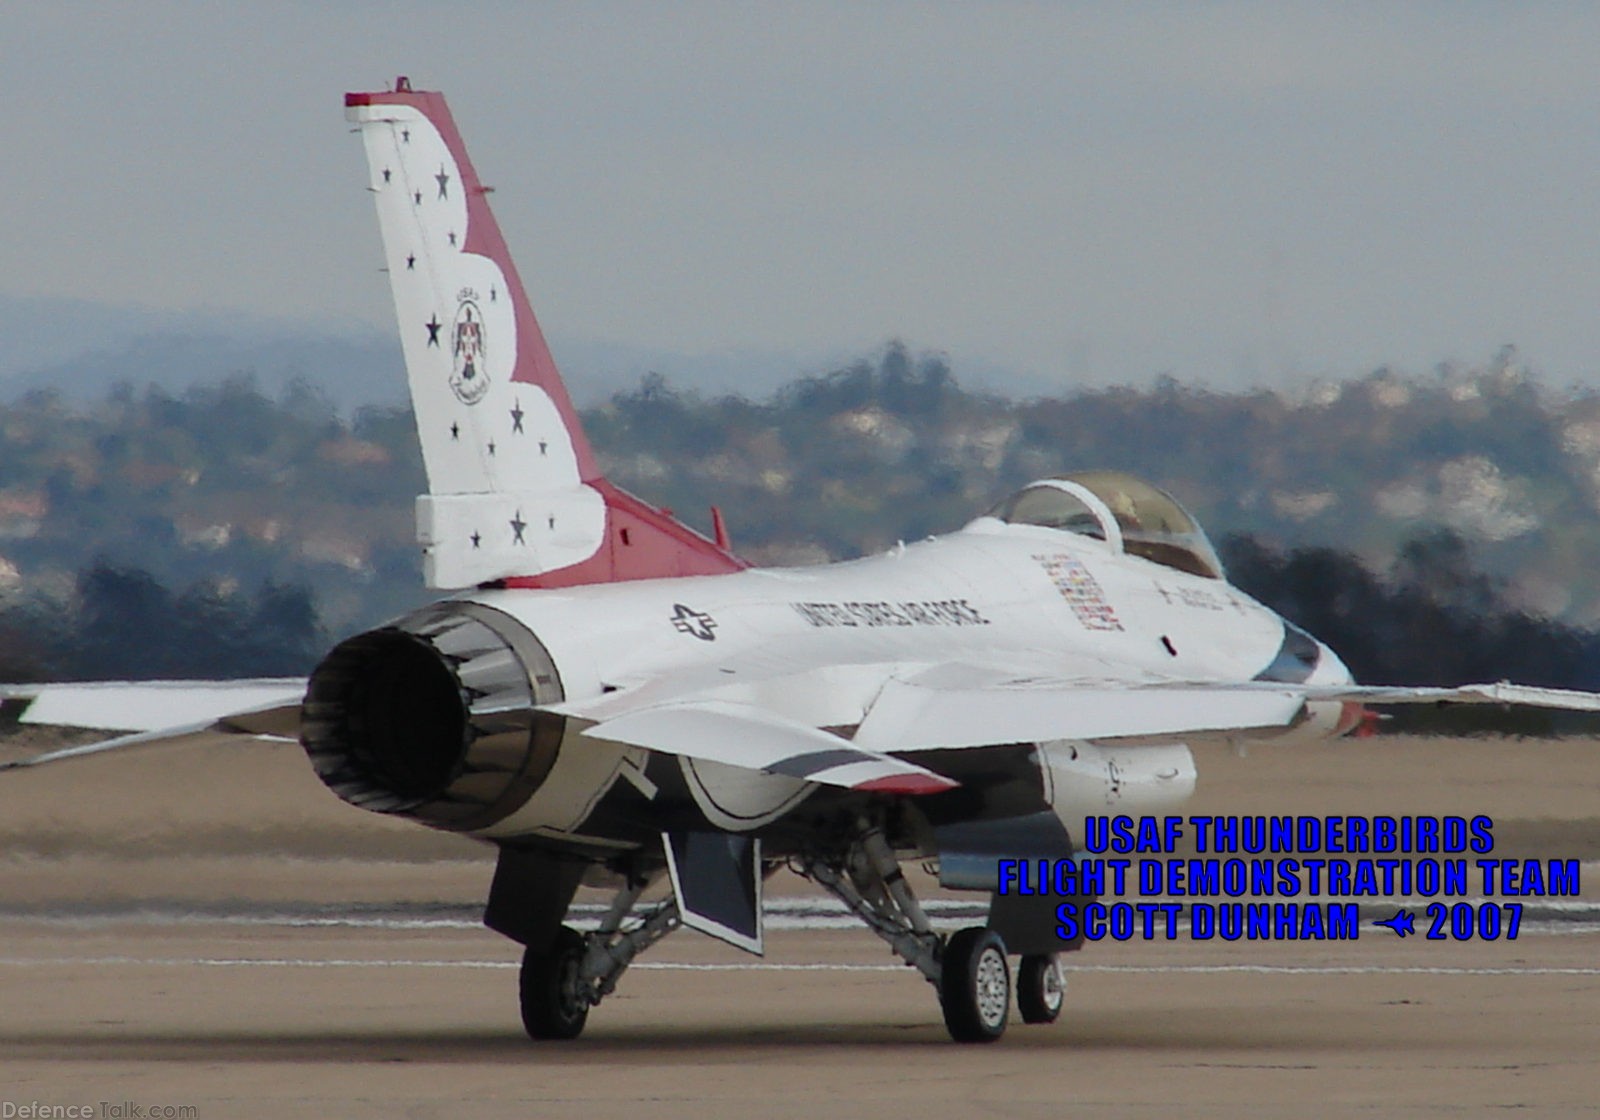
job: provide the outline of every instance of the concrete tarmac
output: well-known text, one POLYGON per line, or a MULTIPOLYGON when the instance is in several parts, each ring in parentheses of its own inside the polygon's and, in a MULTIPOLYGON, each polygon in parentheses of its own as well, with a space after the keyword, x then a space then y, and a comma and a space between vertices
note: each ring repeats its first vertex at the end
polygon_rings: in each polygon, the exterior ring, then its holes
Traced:
MULTIPOLYGON (((646 955, 575 1043, 534 1044, 523 1036, 515 1004, 517 947, 472 924, 493 864, 489 850, 345 809, 315 783, 296 748, 254 746, 193 753, 161 752, 3 775, 0 801, 0 1116, 191 1117, 811 1117, 1491 1115, 1588 1116, 1600 1112, 1600 935, 1593 922, 1537 922, 1515 942, 1440 943, 1364 929, 1358 942, 1103 942, 1071 956, 1067 1012, 1054 1027, 1013 1026, 997 1046, 948 1043, 932 989, 863 930, 772 930, 761 961, 684 931, 646 955)), ((1507 854, 1596 859, 1597 746, 1375 743, 1304 755, 1266 752, 1201 759, 1204 786, 1191 812, 1491 812, 1507 854)), ((779 877, 776 892, 804 890, 779 877)))
POLYGON ((1526 934, 1513 944, 1457 945, 1364 936, 1357 943, 1103 943, 1071 957, 1068 1010, 1055 1026, 1013 1025, 999 1045, 960 1046, 947 1042, 931 988, 864 933, 821 931, 775 932, 765 961, 745 957, 689 932, 676 935, 626 977, 577 1042, 532 1044, 516 1019, 514 947, 488 932, 40 921, 6 921, 0 970, 0 1104, 57 1106, 130 1102, 146 1110, 189 1107, 195 1120, 289 1116, 482 1117, 1171 1116, 1594 1114, 1600 1103, 1600 934, 1526 934))

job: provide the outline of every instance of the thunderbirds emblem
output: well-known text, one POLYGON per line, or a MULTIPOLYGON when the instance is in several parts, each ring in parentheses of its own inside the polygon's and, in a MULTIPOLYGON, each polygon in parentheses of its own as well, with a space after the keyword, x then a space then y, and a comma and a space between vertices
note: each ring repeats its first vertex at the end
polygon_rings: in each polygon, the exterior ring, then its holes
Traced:
POLYGON ((464 403, 470 405, 477 403, 487 392, 489 385, 486 363, 486 337, 481 313, 470 291, 461 296, 451 335, 452 367, 450 386, 457 397, 464 403))

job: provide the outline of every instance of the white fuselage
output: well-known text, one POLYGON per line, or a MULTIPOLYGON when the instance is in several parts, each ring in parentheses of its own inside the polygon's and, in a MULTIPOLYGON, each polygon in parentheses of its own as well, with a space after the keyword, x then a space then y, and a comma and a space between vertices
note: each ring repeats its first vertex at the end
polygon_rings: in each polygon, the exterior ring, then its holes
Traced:
MULTIPOLYGON (((1027 676, 1138 683, 1141 679, 1243 683, 1259 676, 1277 657, 1287 634, 1283 619, 1224 581, 1198 576, 1115 550, 1115 546, 1078 534, 984 517, 953 533, 852 562, 788 569, 753 569, 727 575, 650 580, 552 590, 498 590, 473 593, 469 599, 511 615, 539 637, 558 668, 567 703, 604 703, 607 693, 668 700, 688 692, 749 704, 818 728, 856 726, 890 678, 926 667, 972 665, 1027 676)), ((571 834, 596 795, 643 762, 644 751, 579 735, 574 726, 550 780, 524 807, 484 835, 571 834)), ((753 824, 777 818, 807 793, 806 783, 772 775, 717 774, 715 765, 685 763, 686 775, 709 816, 725 804, 733 817, 753 824)), ((1337 656, 1321 644, 1309 683, 1345 683, 1350 674, 1337 656)))
MULTIPOLYGON (((514 616, 540 637, 559 666, 568 701, 695 671, 759 693, 767 681, 780 690, 761 699, 816 725, 853 725, 894 667, 1002 659, 1039 675, 1091 676, 1094 663, 1103 660, 1125 679, 1129 666, 1159 677, 1203 681, 1249 681, 1266 668, 1284 640, 1283 619, 1224 581, 1199 577, 1131 555, 1113 555, 1102 541, 1056 530, 979 518, 960 531, 855 561, 801 568, 754 569, 727 575, 638 581, 546 591, 485 591, 469 597, 514 616), (796 675, 809 671, 843 679, 866 669, 861 687, 794 693, 796 675), (1073 585, 1065 591, 1057 582, 1064 566, 1073 585)), ((1346 683, 1350 678, 1342 662, 1325 645, 1311 683, 1346 683)))

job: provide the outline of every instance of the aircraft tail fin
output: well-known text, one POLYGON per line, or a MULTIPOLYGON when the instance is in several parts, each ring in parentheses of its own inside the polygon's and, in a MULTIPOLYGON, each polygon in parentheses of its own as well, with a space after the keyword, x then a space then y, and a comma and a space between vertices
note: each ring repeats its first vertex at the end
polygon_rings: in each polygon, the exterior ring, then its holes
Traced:
POLYGON ((450 588, 497 582, 544 586, 726 571, 744 566, 724 549, 605 481, 558 371, 477 176, 442 94, 415 90, 401 77, 392 91, 346 94, 346 113, 363 138, 427 476, 428 492, 417 499, 417 525, 429 587, 450 588))

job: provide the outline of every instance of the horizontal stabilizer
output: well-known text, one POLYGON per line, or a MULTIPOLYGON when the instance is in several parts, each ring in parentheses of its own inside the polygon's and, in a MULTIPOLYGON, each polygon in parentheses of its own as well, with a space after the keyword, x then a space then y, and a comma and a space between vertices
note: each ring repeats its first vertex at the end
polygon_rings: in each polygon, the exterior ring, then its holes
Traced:
POLYGON ((696 759, 720 763, 825 784, 868 791, 906 794, 938 793, 955 787, 958 783, 917 765, 858 746, 834 734, 768 713, 754 707, 707 699, 643 709, 607 720, 585 730, 584 735, 696 759))

